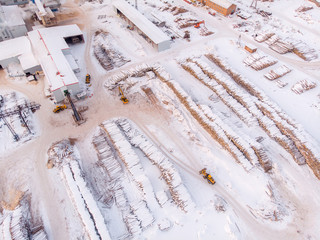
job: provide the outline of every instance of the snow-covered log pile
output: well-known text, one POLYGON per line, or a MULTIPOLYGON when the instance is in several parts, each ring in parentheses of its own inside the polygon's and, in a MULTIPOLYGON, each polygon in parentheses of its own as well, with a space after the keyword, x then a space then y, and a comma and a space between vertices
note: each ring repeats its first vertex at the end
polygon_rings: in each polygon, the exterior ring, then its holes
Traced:
POLYGON ((299 41, 294 41, 293 43, 294 47, 293 52, 294 53, 306 61, 310 61, 314 60, 318 58, 318 55, 316 50, 311 48, 305 42, 299 41))
POLYGON ((10 240, 14 239, 19 240, 29 239, 28 235, 28 231, 26 227, 27 222, 26 221, 25 217, 23 215, 23 211, 20 205, 16 209, 9 211, 11 210, 4 210, 2 220, 0 217, 0 239, 6 240, 10 240))
MULTIPOLYGON (((223 76, 220 72, 216 71, 213 69, 206 63, 200 59, 195 59, 197 58, 190 59, 190 58, 186 61, 195 63, 201 70, 211 81, 215 81, 223 87, 230 96, 231 96, 247 110, 248 117, 252 118, 252 117, 258 115, 259 111, 254 103, 255 102, 255 98, 254 98, 249 94, 245 91, 239 88, 237 84, 236 84, 232 81, 224 77, 223 76)), ((255 119, 251 119, 251 123, 255 122, 255 119)), ((206 83, 204 84, 210 88, 210 86, 206 83)))
POLYGON ((297 94, 300 94, 308 90, 312 89, 316 87, 316 83, 307 79, 306 79, 299 81, 292 86, 291 89, 291 90, 297 94))
MULTIPOLYGON (((129 172, 135 179, 134 179, 139 187, 144 185, 142 181, 146 180, 140 160, 132 148, 131 145, 125 138, 116 124, 112 121, 106 121, 101 124, 101 127, 104 129, 111 140, 117 151, 119 155, 119 156, 125 165, 129 172)), ((142 195, 144 195, 144 190, 142 187, 141 192, 142 190, 142 195)))
POLYGON ((84 178, 83 177, 84 175, 82 171, 78 162, 78 158, 74 151, 75 151, 74 146, 67 140, 62 140, 62 141, 55 143, 48 151, 49 160, 53 161, 59 168, 61 176, 65 183, 70 198, 73 203, 76 210, 80 217, 86 231, 90 239, 110 239, 110 237, 104 221, 104 219, 88 187, 84 178))
POLYGON ((269 38, 266 40, 265 39, 265 43, 269 45, 269 46, 273 44, 279 40, 280 40, 280 37, 274 34, 275 35, 273 35, 269 38))
POLYGON ((255 62, 259 60, 264 57, 266 56, 262 55, 257 51, 247 56, 243 61, 247 66, 251 66, 255 62))
POLYGON ((31 239, 34 240, 46 240, 48 239, 46 234, 44 230, 42 229, 39 230, 33 235, 31 239))
POLYGON ((141 232, 140 222, 137 218, 137 216, 133 213, 123 188, 122 183, 123 182, 119 182, 119 184, 113 190, 114 197, 116 205, 119 209, 121 212, 122 217, 127 229, 130 234, 134 236, 140 234, 141 232))
POLYGON ((258 71, 273 65, 277 63, 277 62, 278 61, 273 58, 268 56, 264 56, 266 57, 263 57, 253 62, 250 66, 252 68, 257 71, 258 71))
POLYGON ((193 206, 193 204, 190 196, 183 184, 180 176, 178 172, 170 161, 151 141, 147 139, 145 135, 141 133, 141 131, 127 119, 119 119, 115 122, 121 127, 131 144, 136 147, 140 149, 148 158, 152 163, 158 167, 161 172, 162 179, 164 179, 168 186, 173 200, 182 210, 187 211, 193 206))
POLYGON ((118 85, 119 84, 124 81, 129 77, 141 77, 145 75, 147 71, 153 71, 153 66, 149 66, 148 64, 142 64, 135 67, 117 74, 113 75, 112 77, 108 78, 104 85, 107 89, 111 90, 117 87, 118 85))
POLYGON ((70 199, 71 199, 79 215, 87 233, 90 239, 111 239, 105 224, 104 219, 98 207, 96 202, 87 186, 85 181, 83 178, 83 174, 78 163, 75 159, 67 164, 63 164, 61 171, 61 175, 66 185, 70 199))
POLYGON ((233 89, 229 89, 221 75, 212 71, 209 73, 208 71, 204 73, 201 67, 195 63, 190 59, 187 61, 179 61, 180 64, 184 69, 209 88, 220 98, 223 103, 227 106, 244 122, 249 125, 254 125, 255 119, 253 118, 251 113, 247 111, 247 109, 242 106, 240 102, 242 102, 241 97, 235 94, 234 93, 233 89))
MULTIPOLYGON (((140 234, 142 229, 146 228, 153 223, 153 218, 148 209, 145 202, 139 197, 139 202, 136 198, 129 202, 129 200, 126 195, 123 185, 123 179, 124 174, 119 163, 115 158, 109 145, 106 138, 106 133, 99 127, 98 131, 94 136, 92 141, 94 146, 98 153, 99 162, 103 169, 101 170, 106 171, 109 177, 112 182, 112 191, 115 202, 120 211, 121 211, 123 220, 126 225, 127 229, 130 234, 134 236, 140 234)), ((105 188, 108 185, 104 185, 105 188)), ((139 190, 137 190, 139 196, 139 190)))
MULTIPOLYGON (((213 114, 211 109, 208 106, 204 105, 200 105, 199 107, 204 113, 207 117, 209 119, 217 125, 224 133, 227 137, 244 155, 251 163, 253 165, 258 165, 258 161, 257 157, 255 153, 251 147, 249 142, 247 142, 244 138, 244 136, 240 136, 231 128, 222 120, 217 116, 213 114)), ((246 168, 250 169, 252 167, 248 165, 246 168)), ((246 164, 247 165, 246 161, 245 163, 242 163, 242 165, 246 164)), ((251 144, 254 142, 250 140, 251 144)))
POLYGON ((298 151, 296 156, 301 155, 301 157, 295 159, 298 164, 302 164, 306 162, 312 169, 318 178, 320 178, 320 171, 320 155, 318 149, 315 148, 315 142, 311 139, 306 139, 304 130, 299 126, 293 126, 283 119, 277 115, 276 111, 268 105, 264 103, 260 103, 258 106, 260 110, 274 122, 283 134, 289 138, 294 146, 298 151))
POLYGON ((169 79, 171 78, 162 77, 162 73, 166 71, 161 67, 157 67, 155 70, 157 77, 167 84, 167 85, 175 94, 186 108, 191 114, 217 142, 232 155, 237 162, 241 163, 246 170, 250 170, 252 167, 246 159, 244 155, 241 151, 235 144, 231 142, 222 129, 213 121, 208 118, 202 110, 191 98, 181 87, 178 83, 169 79))
POLYGON ((314 8, 311 6, 305 6, 303 5, 301 6, 294 11, 297 12, 305 12, 314 8))
POLYGON ((292 70, 287 67, 288 66, 283 65, 277 68, 278 69, 270 70, 268 73, 264 74, 265 77, 270 80, 274 80, 279 78, 283 76, 292 71, 292 70))
POLYGON ((94 44, 93 42, 94 49, 93 51, 95 56, 103 68, 108 71, 109 70, 120 67, 124 65, 128 62, 130 62, 130 60, 126 59, 121 53, 112 46, 110 42, 112 42, 107 38, 111 38, 107 32, 100 31, 96 31, 95 35, 94 36, 94 44))
POLYGON ((304 159, 317 177, 320 179, 320 156, 318 144, 300 125, 296 123, 282 111, 282 109, 269 99, 262 91, 252 84, 245 78, 231 68, 228 63, 222 60, 214 54, 212 53, 204 55, 213 62, 225 72, 237 83, 245 89, 252 95, 257 97, 260 101, 256 101, 257 106, 264 115, 264 118, 257 118, 259 124, 265 131, 268 135, 274 139, 284 148, 290 153, 298 164, 302 164, 304 159), (261 106, 265 106, 265 109, 261 106))
POLYGON ((257 34, 254 38, 256 41, 260 43, 265 41, 274 35, 274 33, 261 33, 257 34))
POLYGON ((286 54, 284 53, 292 52, 294 47, 293 46, 291 43, 283 41, 284 40, 279 40, 275 42, 274 43, 269 45, 269 49, 270 48, 275 51, 281 54, 286 54))
POLYGON ((187 18, 183 18, 179 17, 174 20, 174 22, 178 23, 177 24, 179 29, 181 29, 193 26, 199 21, 197 19, 187 18))
POLYGON ((147 193, 153 192, 152 186, 149 180, 145 175, 140 160, 132 148, 131 144, 127 140, 115 122, 111 121, 106 121, 101 124, 101 126, 106 132, 112 143, 117 151, 118 154, 131 176, 131 179, 135 184, 131 186, 135 189, 135 195, 139 194, 139 200, 135 204, 131 204, 137 199, 129 199, 130 205, 134 212, 140 222, 142 229, 152 225, 154 221, 154 219, 145 201, 145 197, 147 193), (134 205, 138 205, 137 207, 134 205))
POLYGON ((115 158, 112 152, 110 147, 107 142, 106 137, 106 133, 100 128, 99 128, 97 133, 93 136, 93 138, 92 142, 98 154, 98 158, 101 165, 106 171, 111 181, 113 181, 117 179, 121 176, 122 172, 122 171, 121 167, 119 163, 115 158))

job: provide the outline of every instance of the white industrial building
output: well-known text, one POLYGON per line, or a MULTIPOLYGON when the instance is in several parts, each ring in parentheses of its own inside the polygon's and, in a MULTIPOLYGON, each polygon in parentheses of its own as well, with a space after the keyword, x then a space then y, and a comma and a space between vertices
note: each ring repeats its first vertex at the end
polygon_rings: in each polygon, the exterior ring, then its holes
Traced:
POLYGON ((12 5, 23 5, 29 3, 29 0, 0 0, 0 4, 3 5, 7 5, 5 6, 12 5))
POLYGON ((27 29, 24 21, 21 15, 21 9, 17 6, 1 6, 0 4, 0 42, 5 40, 14 38, 26 35, 27 31, 27 29))
POLYGON ((34 56, 32 51, 30 42, 28 38, 29 37, 24 36, 0 42, 0 68, 4 68, 8 67, 8 65, 14 62, 20 64, 25 74, 34 74, 38 71, 41 71, 41 67, 39 63, 34 56))
POLYGON ((48 83, 48 87, 58 103, 65 98, 65 90, 68 90, 73 95, 78 94, 81 90, 79 85, 79 81, 75 75, 75 72, 79 70, 75 61, 71 54, 70 48, 67 43, 82 42, 83 40, 83 34, 77 25, 72 25, 62 26, 47 28, 42 28, 34 30, 28 33, 33 49, 35 56, 39 61, 48 83))
POLYGON ((139 33, 143 35, 145 39, 151 43, 158 51, 162 51, 170 48, 171 39, 137 10, 126 2, 122 1, 115 1, 113 4, 114 9, 117 14, 126 19, 127 22, 136 29, 139 33))

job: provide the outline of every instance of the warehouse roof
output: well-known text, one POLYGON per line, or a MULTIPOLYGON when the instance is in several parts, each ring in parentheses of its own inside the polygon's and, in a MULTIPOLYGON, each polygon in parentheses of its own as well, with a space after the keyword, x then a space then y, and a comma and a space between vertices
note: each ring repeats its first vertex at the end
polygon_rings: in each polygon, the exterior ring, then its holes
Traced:
POLYGON ((25 25, 25 23, 22 17, 22 9, 15 5, 13 6, 1 6, 0 4, 0 11, 2 8, 2 11, 4 15, 4 20, 6 25, 9 26, 16 26, 25 25))
POLYGON ((232 3, 228 2, 230 1, 224 0, 210 0, 210 1, 215 3, 220 6, 221 6, 226 9, 227 9, 232 6, 232 3))
POLYGON ((146 35, 156 44, 167 41, 170 41, 170 38, 151 22, 138 11, 130 5, 127 3, 123 1, 117 1, 113 3, 114 7, 120 11, 138 28, 146 35))
POLYGON ((40 65, 39 64, 36 59, 35 59, 31 49, 31 45, 29 40, 27 37, 23 36, 24 37, 20 37, 0 42, 0 61, 9 59, 17 57, 19 60, 21 65, 24 70, 35 66, 40 65))
POLYGON ((32 31, 28 33, 35 52, 41 64, 43 70, 49 83, 51 91, 54 91, 65 86, 71 85, 75 84, 79 82, 68 62, 62 50, 67 50, 69 48, 64 38, 82 35, 82 33, 78 26, 74 24, 75 25, 62 26, 47 28, 42 28, 32 31))

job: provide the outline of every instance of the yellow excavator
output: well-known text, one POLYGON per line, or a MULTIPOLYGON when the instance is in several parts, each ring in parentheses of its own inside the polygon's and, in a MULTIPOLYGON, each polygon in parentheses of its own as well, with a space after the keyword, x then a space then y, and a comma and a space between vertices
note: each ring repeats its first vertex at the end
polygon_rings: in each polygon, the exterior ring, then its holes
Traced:
POLYGON ((118 95, 122 95, 121 96, 120 100, 124 103, 122 104, 127 104, 129 101, 128 100, 124 95, 122 90, 120 86, 119 85, 119 90, 120 94, 118 95))
POLYGON ((91 78, 90 74, 87 74, 85 79, 85 83, 88 84, 90 84, 91 80, 91 78))
POLYGON ((203 176, 204 179, 207 179, 208 183, 213 185, 214 183, 215 185, 215 181, 211 175, 206 172, 206 168, 203 168, 200 172, 199 170, 199 174, 203 176))
POLYGON ((55 113, 60 113, 58 112, 62 111, 68 107, 65 105, 59 105, 57 106, 53 109, 54 114, 55 113))

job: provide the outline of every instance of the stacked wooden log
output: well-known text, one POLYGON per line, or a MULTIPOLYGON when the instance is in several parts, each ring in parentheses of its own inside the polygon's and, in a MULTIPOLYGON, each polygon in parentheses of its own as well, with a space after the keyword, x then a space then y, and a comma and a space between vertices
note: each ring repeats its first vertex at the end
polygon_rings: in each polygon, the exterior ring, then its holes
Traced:
POLYGON ((299 81, 292 86, 291 90, 297 94, 300 94, 311 89, 315 88, 317 84, 316 83, 311 81, 307 79, 306 79, 299 81))
POLYGON ((278 69, 271 70, 267 73, 263 75, 267 78, 267 79, 272 81, 273 80, 277 79, 289 73, 290 71, 291 73, 291 68, 290 70, 287 66, 283 65, 277 68, 278 69))
POLYGON ((166 156, 149 140, 139 130, 133 123, 126 119, 118 119, 116 122, 122 129, 132 145, 140 149, 152 163, 158 167, 161 173, 162 180, 163 178, 168 186, 173 200, 182 210, 186 212, 194 206, 189 195, 183 184, 180 176, 178 172, 174 166, 166 156))

